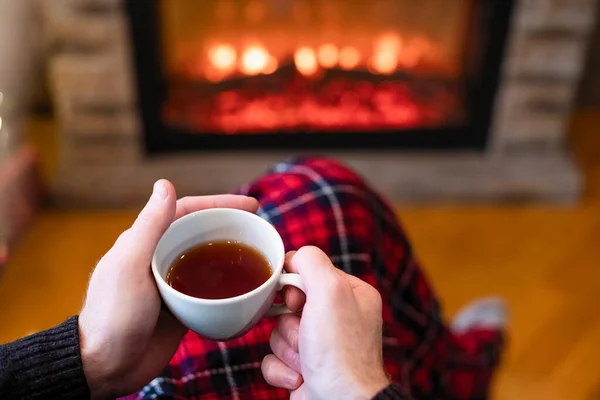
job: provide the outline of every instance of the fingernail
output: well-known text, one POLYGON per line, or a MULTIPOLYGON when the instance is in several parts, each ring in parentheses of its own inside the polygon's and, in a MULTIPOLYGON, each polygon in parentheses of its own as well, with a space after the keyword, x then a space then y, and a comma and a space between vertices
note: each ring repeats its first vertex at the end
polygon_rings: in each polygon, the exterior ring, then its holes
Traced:
POLYGON ((297 384, 298 384, 299 374, 295 372, 291 371, 288 371, 285 376, 285 380, 287 384, 288 384, 290 388, 296 388, 297 384))
POLYGON ((153 191, 153 195, 157 195, 158 196, 162 199, 166 199, 168 195, 168 191, 165 185, 162 181, 157 181, 154 185, 153 191))

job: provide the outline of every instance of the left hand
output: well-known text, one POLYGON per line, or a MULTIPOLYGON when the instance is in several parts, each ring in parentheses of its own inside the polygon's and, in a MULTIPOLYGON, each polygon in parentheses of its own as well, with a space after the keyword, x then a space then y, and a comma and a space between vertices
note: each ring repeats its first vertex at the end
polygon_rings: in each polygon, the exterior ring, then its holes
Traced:
POLYGON ((258 206, 257 200, 245 196, 225 195, 183 198, 177 201, 174 186, 164 179, 155 183, 152 196, 131 227, 119 236, 114 245, 99 262, 91 277, 85 302, 79 318, 81 349, 84 370, 93 398, 112 398, 130 394, 138 390, 157 376, 173 356, 183 336, 188 331, 171 314, 161 309, 161 300, 150 267, 152 255, 159 240, 173 221, 189 213, 208 208, 234 208, 256 213, 258 206))

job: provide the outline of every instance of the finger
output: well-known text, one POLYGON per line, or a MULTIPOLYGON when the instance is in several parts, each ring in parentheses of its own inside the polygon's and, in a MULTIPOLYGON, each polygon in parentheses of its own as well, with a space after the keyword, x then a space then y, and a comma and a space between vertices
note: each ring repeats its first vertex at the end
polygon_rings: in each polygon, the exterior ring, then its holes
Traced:
POLYGON ((282 336, 278 329, 273 329, 270 340, 270 346, 275 356, 279 359, 289 367, 299 373, 301 373, 300 356, 282 336))
POLYGON ((350 286, 347 280, 343 279, 344 273, 333 266, 329 257, 322 251, 316 247, 312 246, 307 246, 300 249, 294 254, 289 263, 291 269, 296 271, 300 274, 307 296, 307 303, 309 300, 315 304, 327 304, 322 302, 332 298, 331 296, 339 294, 333 292, 340 290, 351 290, 350 286))
POLYGON ((278 324, 277 329, 282 338, 286 341, 289 346, 297 353, 299 352, 299 335, 300 319, 297 315, 291 314, 284 314, 278 318, 278 324))
POLYGON ((152 194, 149 200, 138 216, 131 228, 131 230, 135 232, 137 239, 141 239, 152 243, 157 242, 164 232, 173 221, 174 214, 176 207, 176 196, 175 189, 169 181, 162 179, 155 183, 152 194))
POLYGON ((144 207, 131 227, 120 236, 111 250, 106 254, 105 258, 113 259, 126 262, 121 262, 118 264, 130 265, 136 268, 143 265, 146 266, 150 265, 153 252, 159 240, 174 219, 176 206, 176 194, 173 186, 168 180, 160 180, 155 183, 153 192, 145 207, 144 207))
MULTIPOLYGON (((284 302, 292 311, 296 312, 301 310, 305 303, 306 297, 303 291, 295 287, 291 286, 285 286, 282 291, 282 294, 284 302)), ((284 267, 287 272, 293 273, 297 273, 297 271, 291 263, 291 260, 296 252, 297 251, 291 251, 286 254, 285 259, 284 267)))
POLYGON ((212 196, 183 197, 177 201, 177 209, 175 219, 181 218, 183 216, 196 211, 213 208, 232 208, 246 211, 254 213, 258 210, 258 203, 256 199, 247 196, 237 195, 214 195, 212 196))
POLYGON ((261 370, 266 382, 273 386, 290 390, 296 390, 303 382, 301 375, 286 365, 274 355, 270 354, 263 359, 261 366, 261 370))
POLYGON ((294 250, 286 253, 284 261, 284 267, 286 271, 286 272, 293 273, 299 273, 297 268, 294 264, 290 263, 294 256, 294 255, 298 252, 294 250))

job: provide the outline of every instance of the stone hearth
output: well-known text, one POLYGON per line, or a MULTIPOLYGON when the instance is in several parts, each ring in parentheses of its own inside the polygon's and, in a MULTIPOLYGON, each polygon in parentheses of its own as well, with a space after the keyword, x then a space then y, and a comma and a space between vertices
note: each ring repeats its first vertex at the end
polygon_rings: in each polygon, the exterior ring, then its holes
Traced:
MULTIPOLYGON (((484 153, 466 152, 408 154, 399 151, 331 152, 325 153, 351 164, 379 189, 395 201, 490 201, 523 200, 569 203, 578 199, 582 190, 582 180, 569 154, 566 131, 575 92, 582 70, 587 42, 595 20, 596 0, 520 0, 513 20, 500 89, 496 103, 490 145, 484 153)), ((257 176, 275 162, 296 153, 292 152, 213 152, 149 156, 144 153, 131 60, 129 34, 121 0, 53 0, 41 2, 50 55, 49 70, 52 93, 61 133, 61 166, 51 191, 58 204, 90 206, 97 205, 123 205, 146 199, 154 180, 163 177, 173 180, 180 195, 225 192, 257 176)))

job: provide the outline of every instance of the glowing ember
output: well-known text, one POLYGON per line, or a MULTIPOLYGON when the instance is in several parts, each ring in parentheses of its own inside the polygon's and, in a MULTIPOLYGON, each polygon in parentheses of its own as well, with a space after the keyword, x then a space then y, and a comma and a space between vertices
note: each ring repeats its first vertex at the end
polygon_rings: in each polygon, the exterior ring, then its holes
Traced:
POLYGON ((295 52, 294 59, 297 70, 302 74, 308 76, 313 75, 317 72, 318 68, 315 52, 311 48, 305 47, 301 47, 295 52))
POLYGON ((211 64, 215 69, 228 73, 232 72, 235 68, 237 55, 234 47, 228 44, 224 44, 213 47, 209 50, 208 57, 211 64))
POLYGON ((237 134, 303 132, 343 133, 350 132, 400 132, 406 129, 445 127, 464 122, 465 77, 462 56, 464 50, 462 21, 470 16, 470 2, 453 1, 443 7, 423 6, 415 13, 414 0, 387 0, 374 3, 368 0, 298 0, 288 1, 266 0, 177 0, 190 12, 164 13, 165 40, 173 41, 169 46, 165 41, 167 97, 162 110, 165 124, 179 131, 200 134, 237 134), (202 14, 202 23, 186 16, 202 14))
MULTIPOLYGON (((313 48, 306 46, 294 49, 289 53, 282 53, 276 45, 272 49, 256 44, 247 47, 238 54, 238 50, 231 44, 221 43, 208 48, 206 56, 190 56, 189 61, 181 63, 177 74, 180 79, 204 80, 211 82, 220 82, 227 78, 265 74, 270 75, 276 72, 280 67, 293 63, 298 71, 305 76, 321 76, 328 71, 338 69, 349 71, 367 71, 377 75, 389 75, 399 71, 408 71, 428 75, 445 76, 454 75, 453 66, 447 62, 448 56, 441 47, 437 46, 424 36, 402 38, 399 34, 387 33, 376 38, 371 47, 367 44, 360 48, 352 46, 345 46, 340 49, 334 44, 326 42, 313 48)), ((197 51, 191 46, 189 52, 197 51)))
POLYGON ((320 65, 324 68, 332 68, 336 66, 338 62, 339 56, 339 52, 336 46, 332 44, 323 44, 319 49, 317 55, 318 60, 320 65))
POLYGON ((383 51, 378 51, 380 52, 375 53, 371 61, 371 66, 373 72, 383 74, 389 74, 393 73, 396 69, 398 65, 398 59, 396 53, 383 51))
POLYGON ((261 73, 266 67, 268 63, 269 58, 269 54, 263 47, 259 46, 252 46, 247 48, 242 57, 241 70, 244 73, 248 75, 257 75, 261 73))
POLYGON ((316 85, 314 81, 302 75, 298 75, 286 83, 265 90, 253 84, 242 84, 238 88, 230 89, 209 96, 203 90, 183 85, 178 88, 172 88, 163 114, 167 124, 192 133, 239 134, 289 132, 353 132, 397 130, 451 125, 460 121, 460 100, 457 88, 451 82, 398 80, 375 82, 338 77, 316 85))
POLYGON ((351 70, 357 67, 360 60, 360 55, 359 51, 355 48, 351 46, 347 46, 342 48, 339 55, 339 63, 341 68, 347 70, 351 70))

